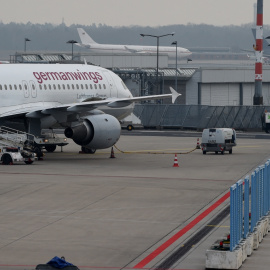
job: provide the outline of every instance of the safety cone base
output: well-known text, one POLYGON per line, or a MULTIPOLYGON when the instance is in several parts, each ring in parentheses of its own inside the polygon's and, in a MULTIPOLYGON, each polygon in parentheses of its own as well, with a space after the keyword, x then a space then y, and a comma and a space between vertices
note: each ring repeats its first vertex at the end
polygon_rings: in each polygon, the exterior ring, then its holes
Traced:
POLYGON ((113 147, 111 149, 111 153, 110 158, 115 158, 113 147))

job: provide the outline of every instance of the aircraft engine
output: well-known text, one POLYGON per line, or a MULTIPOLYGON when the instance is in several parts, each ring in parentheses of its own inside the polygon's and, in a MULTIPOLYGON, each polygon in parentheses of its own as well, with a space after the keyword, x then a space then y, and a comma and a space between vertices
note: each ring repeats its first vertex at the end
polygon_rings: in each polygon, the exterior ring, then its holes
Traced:
POLYGON ((110 115, 106 114, 102 114, 98 115, 93 115, 85 117, 82 123, 76 126, 66 128, 64 133, 67 138, 71 138, 77 144, 85 147, 91 149, 103 149, 108 148, 114 145, 118 140, 120 138, 121 128, 119 121, 114 117, 110 115))

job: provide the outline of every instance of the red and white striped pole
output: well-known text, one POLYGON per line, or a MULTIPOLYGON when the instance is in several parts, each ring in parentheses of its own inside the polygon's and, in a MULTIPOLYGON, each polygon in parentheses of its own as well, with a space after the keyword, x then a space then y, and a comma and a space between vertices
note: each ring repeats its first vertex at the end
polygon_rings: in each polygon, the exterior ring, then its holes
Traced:
POLYGON ((256 39, 255 54, 256 58, 255 69, 255 91, 253 101, 253 105, 263 105, 262 84, 262 66, 263 46, 263 0, 257 0, 257 16, 256 35, 256 39))

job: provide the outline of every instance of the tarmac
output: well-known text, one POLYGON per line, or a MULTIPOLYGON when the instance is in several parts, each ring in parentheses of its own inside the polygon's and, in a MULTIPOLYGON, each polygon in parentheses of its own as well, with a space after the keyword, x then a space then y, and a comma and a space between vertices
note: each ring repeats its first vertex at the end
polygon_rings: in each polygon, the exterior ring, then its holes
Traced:
MULTIPOLYGON (((229 205, 228 188, 270 158, 270 143, 269 139, 239 138, 232 154, 217 155, 210 153, 203 155, 200 149, 187 154, 196 147, 197 137, 157 136, 122 136, 117 144, 117 148, 129 153, 121 153, 114 147, 115 158, 111 158, 111 149, 98 151, 94 154, 79 154, 80 147, 71 141, 62 151, 59 147, 54 153, 46 153, 43 161, 36 161, 32 165, 18 164, 0 167, 0 270, 8 269, 13 270, 34 269, 36 265, 46 263, 55 256, 64 256, 68 262, 75 264, 81 269, 156 269, 188 241, 204 226, 214 227, 208 234, 198 237, 197 242, 189 248, 185 254, 173 260, 169 268, 174 269, 205 269, 205 252, 214 242, 229 231, 229 215, 222 219, 218 225, 211 224, 212 220, 229 205), (179 167, 173 167, 176 152, 179 167)), ((266 235, 258 249, 244 262, 241 269, 269 269, 270 261, 269 250, 270 236, 266 235)))

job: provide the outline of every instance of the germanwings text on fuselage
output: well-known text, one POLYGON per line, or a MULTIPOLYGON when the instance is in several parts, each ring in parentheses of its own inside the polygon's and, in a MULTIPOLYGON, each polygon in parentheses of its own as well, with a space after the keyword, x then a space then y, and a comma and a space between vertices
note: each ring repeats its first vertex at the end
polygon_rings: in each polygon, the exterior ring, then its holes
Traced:
POLYGON ((33 72, 34 77, 36 78, 38 83, 43 83, 43 81, 52 80, 92 80, 95 84, 104 79, 103 78, 99 72, 33 72))

